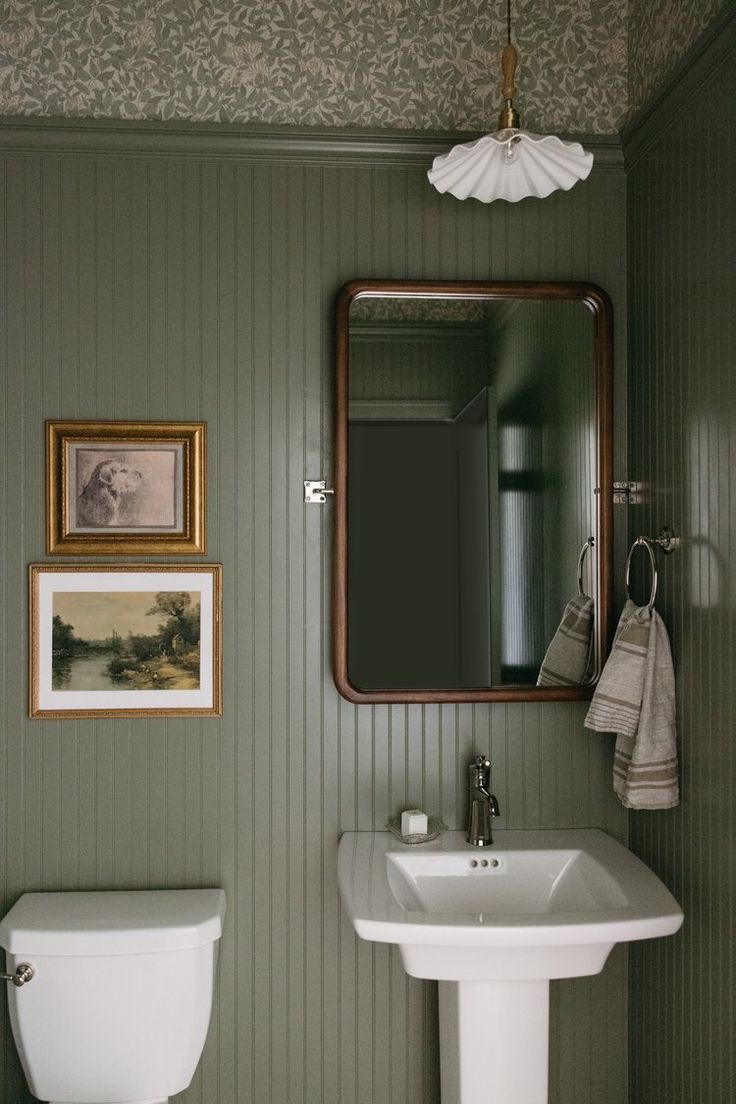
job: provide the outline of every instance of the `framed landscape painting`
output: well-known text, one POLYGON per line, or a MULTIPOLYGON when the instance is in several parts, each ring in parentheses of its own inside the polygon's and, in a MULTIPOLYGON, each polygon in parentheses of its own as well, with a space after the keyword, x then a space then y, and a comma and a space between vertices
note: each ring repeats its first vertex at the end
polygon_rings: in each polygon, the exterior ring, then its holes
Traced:
POLYGON ((47 553, 83 555, 177 555, 205 552, 205 423, 160 422, 150 423, 87 421, 46 422, 47 553))
POLYGON ((221 566, 216 564, 141 567, 126 565, 92 566, 30 565, 30 715, 34 718, 217 715, 221 714, 221 566))

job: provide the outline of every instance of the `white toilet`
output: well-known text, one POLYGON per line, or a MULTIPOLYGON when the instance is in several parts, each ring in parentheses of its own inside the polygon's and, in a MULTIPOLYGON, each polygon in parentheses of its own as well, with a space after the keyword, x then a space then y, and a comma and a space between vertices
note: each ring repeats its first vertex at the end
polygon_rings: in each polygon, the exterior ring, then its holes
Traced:
POLYGON ((14 975, 21 964, 31 965, 34 975, 21 987, 8 984, 11 1026, 31 1093, 50 1104, 162 1104, 189 1085, 202 1053, 211 1014, 217 942, 221 935, 226 899, 221 889, 140 891, 34 893, 24 894, 0 922, 0 945, 6 949, 7 972, 14 975))

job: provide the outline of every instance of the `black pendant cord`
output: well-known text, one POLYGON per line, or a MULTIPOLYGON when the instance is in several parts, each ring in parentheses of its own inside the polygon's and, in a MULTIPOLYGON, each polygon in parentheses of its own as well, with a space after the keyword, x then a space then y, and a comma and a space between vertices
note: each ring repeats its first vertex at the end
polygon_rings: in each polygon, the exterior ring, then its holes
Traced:
POLYGON ((507 44, 511 44, 511 0, 507 0, 507 44))

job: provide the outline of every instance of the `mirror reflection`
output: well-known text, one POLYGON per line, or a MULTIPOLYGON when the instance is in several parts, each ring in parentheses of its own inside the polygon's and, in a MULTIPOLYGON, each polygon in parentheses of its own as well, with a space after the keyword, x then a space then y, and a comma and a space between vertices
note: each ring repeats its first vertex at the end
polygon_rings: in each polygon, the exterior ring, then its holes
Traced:
POLYGON ((360 692, 520 687, 578 687, 591 681, 596 667, 595 597, 599 579, 592 541, 597 531, 599 425, 597 399, 596 313, 582 298, 365 293, 352 297, 347 316, 347 679, 360 692))

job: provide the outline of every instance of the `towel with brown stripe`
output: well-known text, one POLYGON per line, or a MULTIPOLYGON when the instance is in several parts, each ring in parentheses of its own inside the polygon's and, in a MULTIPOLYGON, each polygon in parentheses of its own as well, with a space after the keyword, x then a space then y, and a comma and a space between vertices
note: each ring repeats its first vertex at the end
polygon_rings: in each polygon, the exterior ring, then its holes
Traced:
POLYGON ((583 594, 578 594, 567 603, 560 623, 550 643, 543 660, 537 680, 537 686, 579 686, 585 681, 591 653, 594 605, 593 599, 583 594))
POLYGON ((613 780, 614 789, 625 807, 640 809, 673 808, 679 803, 678 770, 676 746, 674 673, 667 631, 656 610, 636 606, 631 600, 627 600, 618 625, 612 650, 601 676, 584 723, 591 730, 617 733, 614 757, 613 780))

